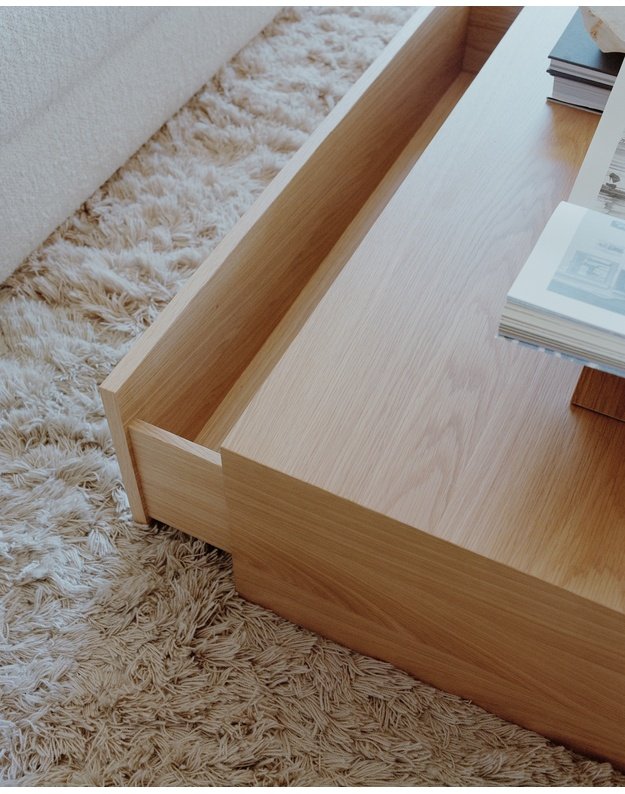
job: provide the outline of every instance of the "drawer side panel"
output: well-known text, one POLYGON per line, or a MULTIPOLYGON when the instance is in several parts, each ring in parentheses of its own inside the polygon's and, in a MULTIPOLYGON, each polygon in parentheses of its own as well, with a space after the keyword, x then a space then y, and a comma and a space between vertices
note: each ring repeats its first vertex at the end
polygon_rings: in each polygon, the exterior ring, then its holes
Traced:
POLYGON ((470 11, 463 65, 463 69, 475 74, 479 72, 503 37, 522 9, 522 7, 509 6, 505 7, 483 6, 471 7, 470 11))

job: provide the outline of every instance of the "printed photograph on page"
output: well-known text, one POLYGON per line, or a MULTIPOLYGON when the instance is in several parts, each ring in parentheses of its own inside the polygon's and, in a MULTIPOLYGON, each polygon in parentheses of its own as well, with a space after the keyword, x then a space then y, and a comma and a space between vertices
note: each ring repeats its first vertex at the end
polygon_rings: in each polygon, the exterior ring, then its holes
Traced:
POLYGON ((587 213, 577 230, 548 287, 549 291, 625 316, 625 222, 613 218, 587 213))

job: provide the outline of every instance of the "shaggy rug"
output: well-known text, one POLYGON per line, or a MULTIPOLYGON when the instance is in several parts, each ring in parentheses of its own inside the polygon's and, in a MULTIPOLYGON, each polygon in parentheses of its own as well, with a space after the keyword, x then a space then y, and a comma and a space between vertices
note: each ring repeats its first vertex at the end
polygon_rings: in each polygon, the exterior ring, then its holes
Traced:
POLYGON ((239 598, 233 590, 229 556, 167 527, 135 525, 131 520, 97 387, 131 344, 408 17, 407 9, 316 9, 286 11, 195 97, 24 264, 0 290, 0 775, 3 783, 24 785, 371 784, 622 784, 625 780, 607 764, 588 760, 459 699, 431 688, 386 664, 346 650, 239 598))

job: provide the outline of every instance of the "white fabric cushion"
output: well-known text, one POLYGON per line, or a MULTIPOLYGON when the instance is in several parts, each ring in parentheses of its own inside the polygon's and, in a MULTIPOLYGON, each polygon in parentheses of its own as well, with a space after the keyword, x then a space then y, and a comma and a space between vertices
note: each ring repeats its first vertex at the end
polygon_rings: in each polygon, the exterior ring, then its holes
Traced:
POLYGON ((0 142, 4 142, 17 133, 22 125, 35 115, 44 111, 116 50, 122 47, 163 10, 159 8, 53 7, 0 7, 0 138, 0 142))
POLYGON ((0 173, 3 179, 0 194, 0 281, 7 277, 23 259, 145 142, 154 132, 233 55, 274 17, 277 7, 173 7, 151 8, 79 7, 55 8, 0 8, 0 173))

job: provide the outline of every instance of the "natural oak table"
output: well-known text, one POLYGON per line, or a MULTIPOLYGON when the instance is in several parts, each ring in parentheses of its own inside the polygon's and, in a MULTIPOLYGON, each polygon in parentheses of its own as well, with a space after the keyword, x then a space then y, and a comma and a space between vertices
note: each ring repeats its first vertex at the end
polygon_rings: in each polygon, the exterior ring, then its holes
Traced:
POLYGON ((508 13, 451 9, 421 12, 365 81, 321 129, 103 385, 103 395, 135 518, 158 517, 232 551, 236 587, 242 595, 360 651, 388 660, 437 686, 473 699, 488 709, 584 751, 625 764, 625 503, 621 486, 625 472, 625 424, 569 404, 580 368, 496 338, 504 297, 556 204, 567 197, 597 123, 595 115, 546 103, 551 78, 545 73, 547 56, 573 10, 530 8, 522 13, 481 71, 482 56, 499 37, 508 13))
POLYGON ((239 592, 317 631, 392 662, 441 687, 468 696, 491 710, 590 751, 625 761, 625 425, 569 405, 580 367, 498 340, 496 331, 505 295, 552 210, 568 194, 597 120, 589 114, 545 103, 550 79, 545 73, 545 57, 564 16, 534 10, 518 21, 507 42, 488 62, 351 257, 221 447, 233 535, 239 558, 235 574, 239 592))

